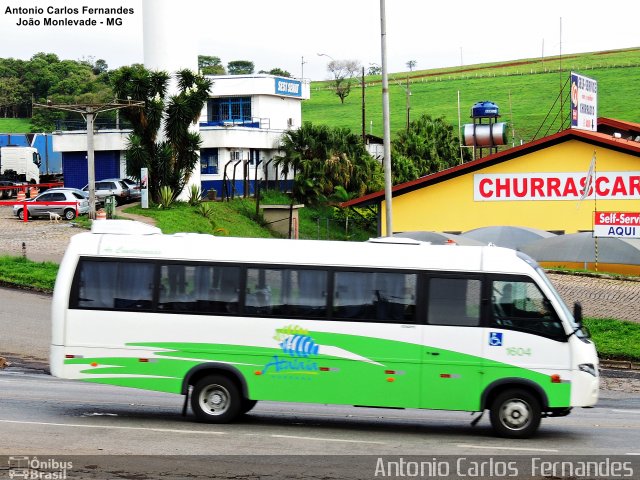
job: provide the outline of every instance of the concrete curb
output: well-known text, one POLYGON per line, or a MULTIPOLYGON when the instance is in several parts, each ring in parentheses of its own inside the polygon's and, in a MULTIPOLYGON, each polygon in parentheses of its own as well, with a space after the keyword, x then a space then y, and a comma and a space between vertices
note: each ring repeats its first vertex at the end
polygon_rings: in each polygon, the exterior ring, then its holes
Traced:
POLYGON ((640 363, 629 361, 609 360, 603 359, 605 360, 600 360, 600 368, 619 369, 640 371, 640 363))

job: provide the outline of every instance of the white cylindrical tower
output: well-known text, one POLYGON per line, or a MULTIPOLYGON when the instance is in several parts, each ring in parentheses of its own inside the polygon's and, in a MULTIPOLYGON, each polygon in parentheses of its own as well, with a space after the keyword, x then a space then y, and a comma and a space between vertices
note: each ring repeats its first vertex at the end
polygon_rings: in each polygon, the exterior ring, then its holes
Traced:
MULTIPOLYGON (((168 88, 168 97, 178 92, 177 81, 174 75, 178 70, 187 69, 198 73, 198 42, 197 33, 200 29, 198 9, 198 2, 191 0, 179 2, 175 0, 143 0, 143 40, 144 66, 150 70, 164 71, 172 75, 168 88)), ((200 163, 198 162, 185 189, 180 195, 179 199, 185 199, 191 184, 201 185, 200 172, 200 163)), ((198 131, 198 125, 194 124, 192 129, 198 131)))
POLYGON ((196 2, 188 1, 179 2, 174 0, 143 0, 143 36, 144 64, 147 69, 156 70, 162 70, 172 73, 181 69, 187 68, 195 72, 198 67, 198 50, 197 33, 199 29, 199 17, 196 2))

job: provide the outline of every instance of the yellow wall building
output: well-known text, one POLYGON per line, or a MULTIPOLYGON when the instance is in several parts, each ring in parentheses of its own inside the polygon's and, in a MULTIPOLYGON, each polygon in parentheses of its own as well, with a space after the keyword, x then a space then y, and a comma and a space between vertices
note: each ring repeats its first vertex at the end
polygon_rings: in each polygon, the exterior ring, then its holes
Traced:
MULTIPOLYGON (((458 233, 481 227, 502 225, 530 227, 560 233, 571 233, 592 230, 594 211, 623 211, 640 212, 640 124, 600 118, 598 132, 568 130, 393 187, 392 219, 393 233, 420 230, 458 233), (586 198, 582 199, 589 170, 595 157, 591 187, 586 198)), ((379 233, 386 233, 384 190, 344 203, 343 206, 379 205, 379 233)))

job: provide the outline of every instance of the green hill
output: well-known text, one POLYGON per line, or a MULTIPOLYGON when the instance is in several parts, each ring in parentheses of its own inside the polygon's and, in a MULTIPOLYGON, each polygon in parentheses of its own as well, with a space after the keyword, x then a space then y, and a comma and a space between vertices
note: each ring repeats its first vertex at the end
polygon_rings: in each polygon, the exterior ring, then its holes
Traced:
MULTIPOLYGON (((489 100, 499 105, 501 117, 498 121, 505 121, 514 126, 516 144, 556 132, 560 129, 559 119, 547 130, 560 109, 558 100, 543 129, 538 131, 559 96, 561 86, 569 77, 571 70, 598 80, 598 116, 640 123, 640 97, 637 86, 640 79, 640 48, 588 53, 541 59, 527 59, 501 63, 471 65, 453 68, 394 73, 389 76, 391 123, 392 136, 406 125, 406 82, 409 77, 410 93, 410 117, 415 118, 424 113, 435 117, 443 116, 458 129, 458 92, 460 96, 461 124, 471 123, 469 116, 472 105, 479 101, 489 100)), ((328 81, 311 83, 311 99, 303 103, 303 120, 348 128, 355 132, 361 132, 361 82, 358 78, 353 84, 351 93, 342 105, 332 90, 328 81)), ((366 132, 382 137, 382 97, 380 76, 365 76, 366 132)), ((566 129, 569 110, 568 101, 568 89, 565 85, 563 100, 566 129)))

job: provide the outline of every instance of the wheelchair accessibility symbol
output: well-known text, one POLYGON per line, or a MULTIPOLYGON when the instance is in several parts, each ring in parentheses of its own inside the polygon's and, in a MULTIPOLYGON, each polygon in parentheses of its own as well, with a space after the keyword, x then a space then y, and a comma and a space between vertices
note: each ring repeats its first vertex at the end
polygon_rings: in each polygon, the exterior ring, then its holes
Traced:
POLYGON ((503 333, 499 332, 490 332, 489 335, 489 345, 492 346, 502 346, 503 344, 503 333))

